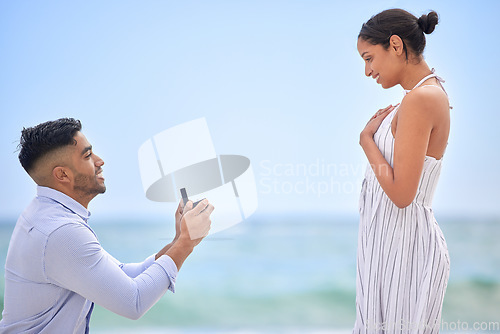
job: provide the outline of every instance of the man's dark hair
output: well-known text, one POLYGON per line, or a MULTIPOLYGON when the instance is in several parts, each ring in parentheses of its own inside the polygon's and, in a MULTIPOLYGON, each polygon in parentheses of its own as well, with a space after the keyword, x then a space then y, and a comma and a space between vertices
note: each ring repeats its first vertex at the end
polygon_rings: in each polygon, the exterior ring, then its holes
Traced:
POLYGON ((19 145, 20 151, 19 156, 19 160, 23 168, 29 173, 32 169, 37 160, 46 154, 56 149, 69 145, 75 145, 76 143, 73 137, 82 127, 80 121, 72 118, 62 118, 54 121, 50 121, 28 128, 23 128, 19 145))

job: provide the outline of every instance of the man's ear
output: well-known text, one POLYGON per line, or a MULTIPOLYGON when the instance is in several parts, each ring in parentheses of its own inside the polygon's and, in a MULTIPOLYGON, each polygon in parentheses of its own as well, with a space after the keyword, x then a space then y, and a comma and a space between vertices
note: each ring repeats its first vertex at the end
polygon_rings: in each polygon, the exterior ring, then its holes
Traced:
POLYGON ((390 44, 389 46, 390 50, 396 53, 396 55, 400 56, 405 52, 404 47, 404 43, 402 39, 397 35, 392 35, 389 42, 390 44))
POLYGON ((63 183, 67 183, 71 182, 71 176, 72 176, 71 172, 69 168, 60 166, 55 166, 52 171, 52 175, 55 181, 58 182, 63 183))

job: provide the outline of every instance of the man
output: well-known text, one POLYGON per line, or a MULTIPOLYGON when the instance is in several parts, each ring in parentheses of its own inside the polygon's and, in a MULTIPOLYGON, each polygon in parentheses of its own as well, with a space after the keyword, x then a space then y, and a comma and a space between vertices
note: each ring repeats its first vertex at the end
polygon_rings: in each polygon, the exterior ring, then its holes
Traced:
POLYGON ((93 148, 82 133, 80 121, 66 118, 40 124, 22 131, 19 157, 20 163, 37 185, 37 196, 19 217, 10 242, 5 269, 5 293, 3 318, 0 322, 0 333, 88 333, 91 313, 95 303, 127 318, 138 319, 161 298, 168 289, 174 292, 175 279, 178 271, 195 246, 207 235, 210 228, 210 215, 214 208, 206 199, 194 208, 191 201, 183 208, 180 203, 176 213, 176 235, 173 241, 156 254, 137 264, 122 264, 104 250, 88 223, 90 213, 87 209, 89 202, 97 195, 106 191, 102 169, 104 161, 93 152, 93 148))

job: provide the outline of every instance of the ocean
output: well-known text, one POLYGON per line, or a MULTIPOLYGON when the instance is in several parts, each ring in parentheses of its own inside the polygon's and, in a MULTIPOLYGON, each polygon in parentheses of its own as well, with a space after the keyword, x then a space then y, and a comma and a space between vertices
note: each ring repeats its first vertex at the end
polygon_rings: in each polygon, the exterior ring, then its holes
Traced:
MULTIPOLYGON (((177 281, 175 294, 169 292, 141 319, 134 321, 119 316, 99 306, 95 307, 91 322, 92 333, 349 333, 355 318, 355 282, 358 217, 338 217, 334 215, 256 215, 227 230, 208 237, 197 247, 181 268, 177 281)), ((500 242, 500 219, 437 218, 446 238, 451 258, 451 274, 445 298, 441 328, 445 332, 477 333, 487 328, 487 333, 500 332, 500 242)), ((172 239, 174 232, 171 219, 153 218, 141 221, 128 218, 106 220, 92 216, 90 222, 104 248, 122 262, 137 262, 156 252, 172 239)), ((0 222, 1 307, 3 308, 3 271, 8 244, 15 220, 0 222)))

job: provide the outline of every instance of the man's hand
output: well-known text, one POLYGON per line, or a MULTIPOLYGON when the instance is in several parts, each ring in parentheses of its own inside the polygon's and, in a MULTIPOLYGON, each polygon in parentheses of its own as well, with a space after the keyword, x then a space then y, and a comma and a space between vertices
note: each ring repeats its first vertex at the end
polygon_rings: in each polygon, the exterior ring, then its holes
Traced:
POLYGON ((175 213, 175 231, 176 233, 173 242, 175 242, 179 237, 181 233, 181 222, 182 216, 184 212, 183 200, 181 199, 179 203, 178 207, 175 213))
POLYGON ((203 199, 194 209, 192 201, 188 201, 184 209, 185 214, 182 217, 180 224, 180 237, 189 238, 193 243, 193 247, 197 245, 208 234, 211 225, 210 216, 214 209, 214 207, 209 203, 207 199, 203 199))
POLYGON ((171 243, 168 244, 164 247, 156 254, 155 259, 156 260, 161 256, 165 254, 170 248, 178 239, 180 235, 181 231, 181 222, 182 216, 184 212, 184 208, 182 198, 175 213, 175 236, 171 243))
MULTIPOLYGON (((214 209, 213 205, 210 204, 207 199, 203 199, 194 209, 192 201, 189 201, 184 208, 178 208, 176 214, 176 237, 171 246, 163 253, 157 255, 168 255, 175 263, 178 269, 180 269, 184 261, 190 254, 196 245, 198 245, 205 236, 207 236, 211 226, 210 215, 214 209), (179 225, 179 233, 177 236, 177 225, 179 225)), ((178 207, 182 207, 180 203, 178 207)))

